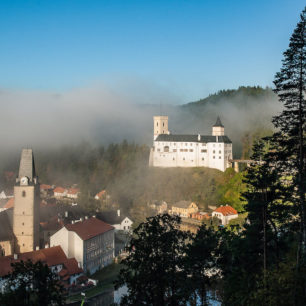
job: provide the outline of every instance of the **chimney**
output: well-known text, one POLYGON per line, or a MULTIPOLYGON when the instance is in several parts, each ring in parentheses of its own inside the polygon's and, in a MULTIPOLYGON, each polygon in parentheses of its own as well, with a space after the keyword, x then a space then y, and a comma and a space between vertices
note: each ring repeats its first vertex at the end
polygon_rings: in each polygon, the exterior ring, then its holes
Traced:
POLYGON ((83 220, 82 216, 80 219, 81 223, 83 220))
POLYGON ((38 247, 37 245, 35 250, 38 251, 40 249, 39 246, 38 247))
POLYGON ((198 135, 198 141, 202 140, 201 139, 201 135, 199 133, 198 135))
POLYGON ((71 222, 71 224, 74 224, 75 223, 73 219, 71 222))
POLYGON ((117 212, 118 217, 120 217, 120 209, 118 209, 117 212))
POLYGON ((220 142, 218 140, 218 136, 216 136, 216 142, 220 142))
POLYGON ((68 218, 68 211, 65 211, 65 217, 68 218))
POLYGON ((85 220, 89 219, 88 218, 88 216, 85 216, 85 220))
POLYGON ((18 254, 14 253, 13 257, 14 255, 14 260, 17 260, 18 258, 18 254))

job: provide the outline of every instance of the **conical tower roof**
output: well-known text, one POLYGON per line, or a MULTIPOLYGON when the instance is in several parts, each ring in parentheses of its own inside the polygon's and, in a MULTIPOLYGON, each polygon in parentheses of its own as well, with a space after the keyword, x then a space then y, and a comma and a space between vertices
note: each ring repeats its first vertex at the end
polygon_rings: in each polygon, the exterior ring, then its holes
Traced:
POLYGON ((218 115, 216 123, 212 126, 214 127, 224 127, 222 123, 221 122, 220 118, 218 115))
POLYGON ((36 177, 35 166, 34 162, 34 158, 32 149, 23 149, 21 155, 20 163, 19 172, 18 178, 20 179, 23 177, 28 177, 30 181, 33 181, 33 178, 36 177))

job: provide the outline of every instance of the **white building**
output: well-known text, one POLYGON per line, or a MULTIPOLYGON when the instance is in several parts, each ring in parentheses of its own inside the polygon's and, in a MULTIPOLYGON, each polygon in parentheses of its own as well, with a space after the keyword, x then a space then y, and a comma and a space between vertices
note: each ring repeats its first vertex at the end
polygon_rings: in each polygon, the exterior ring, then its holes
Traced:
POLYGON ((122 214, 119 209, 116 211, 104 211, 97 215, 98 218, 114 227, 117 232, 119 230, 127 232, 131 230, 133 222, 129 217, 122 214))
POLYGON ((232 159, 232 143, 228 136, 224 136, 224 128, 219 117, 212 129, 212 135, 179 135, 171 134, 168 129, 168 116, 154 116, 154 138, 153 147, 151 148, 149 165, 156 167, 205 167, 218 169, 224 171, 231 166, 230 160, 232 159))
POLYGON ((89 219, 71 224, 66 224, 65 226, 50 237, 50 246, 61 246, 68 259, 74 257, 83 269, 86 272, 90 272, 91 274, 111 263, 114 257, 114 227, 94 217, 89 219))
POLYGON ((212 217, 216 217, 219 219, 220 219, 222 225, 226 225, 228 224, 230 220, 237 218, 238 218, 238 212, 232 207, 228 205, 222 206, 222 205, 216 209, 212 212, 212 217))

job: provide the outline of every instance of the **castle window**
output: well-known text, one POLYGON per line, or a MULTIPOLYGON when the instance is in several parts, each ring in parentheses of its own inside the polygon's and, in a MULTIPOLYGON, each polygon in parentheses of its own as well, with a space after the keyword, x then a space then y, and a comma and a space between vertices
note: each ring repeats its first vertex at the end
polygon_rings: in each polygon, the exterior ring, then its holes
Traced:
POLYGON ((215 156, 213 156, 213 159, 215 159, 215 156))
POLYGON ((164 121, 163 123, 163 128, 164 126, 164 121))
POLYGON ((221 150, 219 150, 219 154, 221 154, 221 150))
POLYGON ((202 149, 201 152, 202 153, 206 153, 208 151, 206 149, 202 149))
POLYGON ((219 156, 219 159, 221 159, 221 156, 219 156))
POLYGON ((158 147, 157 151, 160 152, 160 149, 158 147))
POLYGON ((184 152, 188 152, 188 149, 184 149, 184 152))
POLYGON ((21 224, 24 225, 24 223, 21 224))
POLYGON ((173 149, 173 152, 177 152, 177 149, 173 149))
POLYGON ((193 149, 190 149, 189 152, 193 152, 193 149))
POLYGON ((157 125, 158 127, 158 123, 157 121, 157 125))
POLYGON ((26 192, 24 191, 22 191, 22 197, 25 197, 26 196, 26 192))
POLYGON ((185 160, 185 158, 182 159, 185 160))
POLYGON ((180 152, 184 152, 184 150, 182 149, 180 149, 180 152))
POLYGON ((213 150, 213 153, 215 153, 215 150, 213 150))
POLYGON ((176 158, 173 158, 173 162, 175 159, 176 158))
POLYGON ((22 232, 22 236, 24 233, 25 232, 22 232))
POLYGON ((202 158, 202 161, 204 161, 204 158, 202 158))
POLYGON ((164 148, 164 152, 169 152, 169 146, 165 146, 164 148))

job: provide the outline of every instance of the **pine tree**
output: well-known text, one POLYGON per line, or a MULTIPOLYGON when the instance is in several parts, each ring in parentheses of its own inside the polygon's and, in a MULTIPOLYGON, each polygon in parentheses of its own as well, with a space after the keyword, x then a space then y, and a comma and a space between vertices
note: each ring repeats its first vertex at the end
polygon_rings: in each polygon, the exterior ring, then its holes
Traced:
POLYGON ((284 179, 290 177, 291 184, 290 187, 290 199, 297 209, 296 214, 299 218, 300 227, 299 234, 299 244, 297 260, 297 267, 305 263, 306 253, 306 216, 305 189, 306 183, 305 179, 306 167, 306 137, 305 133, 306 115, 305 108, 306 104, 305 100, 306 92, 306 39, 305 35, 306 17, 306 7, 301 14, 301 19, 294 31, 290 39, 289 48, 284 53, 283 65, 280 71, 276 74, 274 83, 276 88, 275 89, 280 101, 284 104, 284 108, 281 114, 273 118, 273 122, 275 126, 279 131, 273 135, 273 139, 277 146, 276 155, 280 163, 284 179))

